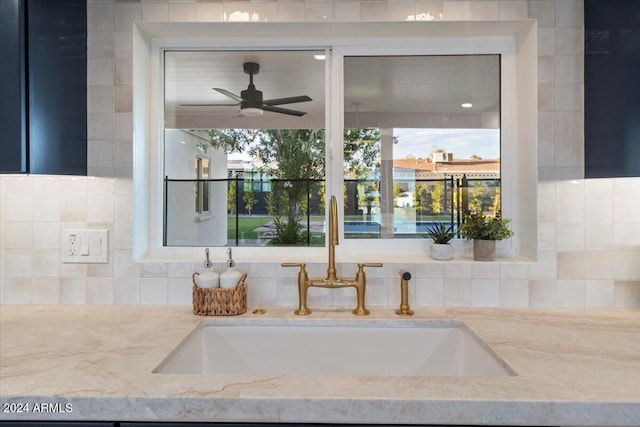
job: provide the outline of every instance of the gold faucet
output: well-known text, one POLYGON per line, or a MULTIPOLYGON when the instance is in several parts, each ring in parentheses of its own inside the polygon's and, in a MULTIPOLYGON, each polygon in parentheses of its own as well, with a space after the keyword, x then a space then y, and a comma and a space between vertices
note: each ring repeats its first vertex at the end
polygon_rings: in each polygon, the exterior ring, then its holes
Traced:
POLYGON ((396 314, 403 316, 410 316, 414 314, 414 312, 410 307, 408 300, 408 282, 411 278, 411 273, 404 271, 400 271, 401 279, 401 301, 400 306, 398 310, 396 310, 396 314))
POLYGON ((353 314, 361 316, 369 314, 369 310, 365 308, 366 275, 364 271, 364 267, 382 267, 383 263, 359 263, 357 272, 354 279, 343 279, 338 277, 335 262, 335 246, 339 244, 338 239, 338 218, 337 201, 335 196, 331 196, 330 203, 330 211, 328 229, 328 236, 329 240, 328 249, 328 263, 327 274, 325 278, 318 278, 310 279, 307 273, 305 263, 282 263, 282 267, 299 267, 298 282, 299 305, 297 310, 293 313, 297 315, 307 315, 312 312, 307 306, 307 296, 309 287, 315 287, 335 289, 339 288, 352 287, 356 289, 357 307, 353 310, 353 314))

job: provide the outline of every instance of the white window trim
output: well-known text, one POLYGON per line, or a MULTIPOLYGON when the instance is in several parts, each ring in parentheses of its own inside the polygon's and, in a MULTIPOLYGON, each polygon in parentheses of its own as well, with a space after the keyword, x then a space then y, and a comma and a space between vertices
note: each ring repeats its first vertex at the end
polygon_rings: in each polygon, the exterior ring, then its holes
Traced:
MULTIPOLYGON (((502 58, 501 95, 501 151, 503 215, 511 219, 516 236, 499 244, 499 250, 507 262, 535 260, 537 251, 536 193, 537 183, 536 139, 537 129, 536 26, 533 21, 512 22, 456 22, 366 23, 226 23, 208 24, 136 23, 134 30, 134 176, 134 259, 139 260, 199 260, 203 248, 162 247, 162 179, 163 101, 162 96, 163 74, 162 53, 163 49, 273 49, 318 50, 333 48, 326 62, 327 193, 341 195, 343 174, 342 167, 343 83, 342 57, 357 55, 375 55, 500 54, 502 58)), ((340 223, 340 244, 336 250, 338 262, 431 262, 428 253, 429 241, 425 239, 388 239, 344 240, 340 223)), ((250 262, 326 262, 326 248, 295 248, 295 256, 288 247, 263 248, 238 246, 234 251, 236 260, 250 262)), ((455 261, 472 262, 469 257, 455 261)))

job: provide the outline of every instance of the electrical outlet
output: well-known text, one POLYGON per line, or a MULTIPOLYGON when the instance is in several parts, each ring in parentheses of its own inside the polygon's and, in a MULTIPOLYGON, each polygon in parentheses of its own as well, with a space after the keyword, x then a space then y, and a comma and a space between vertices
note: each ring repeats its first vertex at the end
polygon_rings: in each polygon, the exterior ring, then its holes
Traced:
POLYGON ((62 263, 108 263, 108 230, 63 230, 62 243, 62 263))
POLYGON ((69 257, 73 257, 77 255, 77 234, 72 232, 68 234, 68 236, 66 252, 69 257))

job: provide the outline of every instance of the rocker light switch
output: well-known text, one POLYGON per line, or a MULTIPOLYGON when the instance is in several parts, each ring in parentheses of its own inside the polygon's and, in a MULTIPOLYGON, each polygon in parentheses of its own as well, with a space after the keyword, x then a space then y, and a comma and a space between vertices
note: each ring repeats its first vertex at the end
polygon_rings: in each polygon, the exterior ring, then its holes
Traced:
POLYGON ((79 252, 80 256, 89 256, 89 238, 85 237, 81 237, 80 240, 80 247, 79 252))
POLYGON ((108 230, 63 230, 62 241, 62 263, 108 263, 108 230))

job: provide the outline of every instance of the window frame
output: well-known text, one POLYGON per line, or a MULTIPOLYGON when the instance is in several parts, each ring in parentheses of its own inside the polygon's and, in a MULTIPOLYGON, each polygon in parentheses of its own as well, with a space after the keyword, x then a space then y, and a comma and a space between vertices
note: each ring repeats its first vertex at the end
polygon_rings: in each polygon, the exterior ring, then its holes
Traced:
MULTIPOLYGON (((537 204, 534 200, 523 209, 523 187, 535 193, 537 167, 523 167, 526 158, 535 160, 535 130, 523 148, 507 141, 521 141, 524 132, 531 131, 531 117, 523 120, 524 114, 537 112, 535 90, 524 94, 520 86, 537 82, 536 76, 521 70, 522 64, 535 63, 535 23, 524 21, 499 23, 489 26, 478 23, 377 23, 376 29, 365 23, 297 23, 264 25, 231 23, 201 25, 136 23, 134 34, 134 158, 145 157, 144 166, 134 170, 134 194, 149 194, 148 202, 134 198, 134 228, 134 259, 143 260, 196 259, 202 248, 162 247, 162 193, 160 185, 164 161, 161 148, 163 139, 163 51, 180 49, 253 50, 326 50, 325 96, 326 144, 326 194, 342 194, 343 170, 343 56, 382 55, 501 54, 501 152, 503 216, 511 218, 516 237, 500 243, 499 250, 508 260, 529 261, 537 257, 537 241, 530 233, 537 234, 535 217, 526 213, 537 204), (242 27, 245 33, 229 31, 229 27, 242 27), (525 107, 521 105, 525 95, 529 95, 525 107), (147 87, 137 92, 137 84, 142 84, 147 87), (271 38, 262 36, 266 30, 271 34, 271 38), (528 82, 517 81, 525 76, 528 82)), ((427 262, 429 241, 425 239, 384 239, 360 241, 343 238, 344 229, 342 220, 339 225, 341 245, 336 249, 341 262, 374 261, 427 262), (362 253, 372 254, 363 260, 362 253)), ((278 262, 291 261, 290 248, 237 247, 236 258, 254 262, 278 262)), ((296 248, 296 261, 326 262, 326 248, 305 248, 296 248)), ((342 197, 338 197, 339 211, 342 212, 342 197)), ((465 258, 458 261, 473 262, 465 258)))

